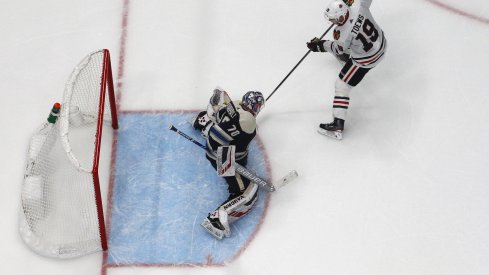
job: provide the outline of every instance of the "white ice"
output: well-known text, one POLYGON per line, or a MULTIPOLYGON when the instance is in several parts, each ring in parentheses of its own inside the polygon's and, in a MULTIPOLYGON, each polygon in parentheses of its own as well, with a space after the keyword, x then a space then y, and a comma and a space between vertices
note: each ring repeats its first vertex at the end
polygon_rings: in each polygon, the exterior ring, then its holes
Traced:
MULTIPOLYGON (((269 155, 274 179, 295 168, 300 174, 299 180, 272 195, 266 218, 256 237, 239 258, 225 267, 209 268, 128 267, 108 268, 107 274, 452 274, 489 274, 489 90, 486 85, 489 75, 489 3, 481 0, 438 0, 453 9, 447 9, 426 0, 398 1, 374 0, 371 9, 376 21, 384 30, 389 43, 386 59, 353 90, 344 139, 338 142, 316 133, 317 124, 330 120, 334 82, 341 66, 327 54, 310 54, 270 100, 259 118, 259 134, 269 155)), ((101 274, 102 252, 74 260, 54 260, 37 256, 26 247, 19 237, 18 224, 21 185, 29 136, 45 119, 53 102, 61 100, 64 84, 74 66, 89 52, 103 47, 111 50, 115 78, 122 110, 172 110, 204 108, 212 90, 217 85, 224 87, 235 98, 251 88, 268 95, 307 51, 306 41, 323 33, 329 25, 321 15, 328 1, 272 0, 184 0, 110 1, 78 0, 14 1, 2 1, 0 11, 0 57, 1 141, 0 206, 3 216, 0 229, 0 274, 48 274, 101 274)))

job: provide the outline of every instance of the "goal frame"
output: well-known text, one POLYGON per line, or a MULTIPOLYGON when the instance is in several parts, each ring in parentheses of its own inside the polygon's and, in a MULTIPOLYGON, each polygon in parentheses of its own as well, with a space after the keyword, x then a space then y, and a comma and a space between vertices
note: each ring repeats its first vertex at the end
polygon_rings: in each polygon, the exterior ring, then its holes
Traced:
POLYGON ((102 250, 105 251, 108 249, 107 235, 106 231, 104 214, 99 175, 99 170, 100 151, 103 127, 103 118, 106 94, 109 96, 112 127, 114 130, 118 129, 118 124, 117 109, 114 88, 112 71, 110 53, 108 49, 103 49, 104 55, 104 59, 100 89, 100 96, 98 117, 96 135, 92 173, 93 178, 97 211, 99 222, 99 231, 100 233, 102 250))
MULTIPOLYGON (((30 140, 24 177, 21 193, 20 234, 23 240, 31 250, 42 256, 60 259, 79 257, 96 252, 108 250, 108 244, 99 170, 102 147, 108 147, 104 154, 109 150, 108 140, 102 140, 103 128, 110 126, 115 130, 119 128, 116 99, 110 53, 108 49, 100 49, 87 54, 73 70, 65 85, 60 113, 50 114, 58 119, 45 121, 38 130, 34 132, 30 140)), ((116 142, 116 133, 114 132, 112 143, 112 158, 116 142)), ((113 170, 109 171, 108 186, 110 191, 113 170)), ((103 173, 104 182, 107 174, 103 173)), ((106 194, 107 201, 111 198, 106 194)), ((114 166, 112 162, 109 170, 114 166)))

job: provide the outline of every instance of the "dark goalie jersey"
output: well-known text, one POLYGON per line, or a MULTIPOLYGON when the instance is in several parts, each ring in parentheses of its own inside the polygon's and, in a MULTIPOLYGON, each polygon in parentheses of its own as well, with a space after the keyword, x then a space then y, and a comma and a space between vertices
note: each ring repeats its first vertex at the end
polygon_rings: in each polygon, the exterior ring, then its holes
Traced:
POLYGON ((241 101, 234 101, 219 109, 215 115, 216 121, 209 130, 207 140, 207 156, 212 159, 216 160, 216 152, 219 146, 228 145, 236 145, 236 161, 245 160, 247 156, 249 143, 252 141, 256 134, 256 119, 251 113, 243 109, 239 103, 241 101))

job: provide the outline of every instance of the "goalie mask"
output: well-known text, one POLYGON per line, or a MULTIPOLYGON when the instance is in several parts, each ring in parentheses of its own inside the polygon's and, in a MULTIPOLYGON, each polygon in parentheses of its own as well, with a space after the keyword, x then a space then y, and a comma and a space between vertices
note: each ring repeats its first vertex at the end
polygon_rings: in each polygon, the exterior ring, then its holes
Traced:
POLYGON ((334 24, 338 25, 342 25, 347 21, 349 14, 349 7, 341 0, 334 0, 328 5, 324 13, 324 17, 329 21, 334 24))
POLYGON ((243 95, 242 100, 242 104, 241 104, 246 110, 251 111, 254 115, 255 117, 261 111, 264 106, 265 102, 265 100, 261 92, 257 91, 249 91, 243 95))

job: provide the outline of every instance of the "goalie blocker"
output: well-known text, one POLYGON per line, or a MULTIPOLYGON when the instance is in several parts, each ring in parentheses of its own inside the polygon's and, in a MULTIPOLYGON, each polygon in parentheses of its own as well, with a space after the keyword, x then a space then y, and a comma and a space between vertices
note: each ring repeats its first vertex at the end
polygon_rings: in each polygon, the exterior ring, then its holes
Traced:
POLYGON ((232 145, 230 146, 222 146, 218 147, 217 154, 217 174, 222 177, 233 176, 235 176, 236 171, 235 166, 235 156, 236 146, 232 145))

